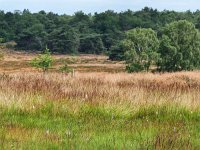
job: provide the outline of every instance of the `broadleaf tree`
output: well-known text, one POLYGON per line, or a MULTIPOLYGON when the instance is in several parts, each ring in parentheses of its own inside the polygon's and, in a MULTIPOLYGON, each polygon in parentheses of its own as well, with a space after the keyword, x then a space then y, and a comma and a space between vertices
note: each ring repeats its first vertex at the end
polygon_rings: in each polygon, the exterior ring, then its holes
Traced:
POLYGON ((172 23, 166 25, 162 32, 163 35, 161 41, 159 50, 160 56, 161 56, 159 61, 158 62, 158 69, 161 71, 175 71, 188 70, 192 70, 199 67, 200 65, 200 34, 199 32, 192 23, 185 20, 181 20, 181 21, 172 22, 172 23))
POLYGON ((156 32, 151 29, 139 28, 134 28, 136 29, 129 30, 126 34, 126 38, 123 42, 123 46, 125 50, 125 57, 127 65, 126 70, 127 68, 128 72, 134 72, 143 71, 141 70, 149 71, 151 65, 154 65, 157 60, 159 57, 159 55, 157 51, 159 47, 159 40, 158 40, 156 32))

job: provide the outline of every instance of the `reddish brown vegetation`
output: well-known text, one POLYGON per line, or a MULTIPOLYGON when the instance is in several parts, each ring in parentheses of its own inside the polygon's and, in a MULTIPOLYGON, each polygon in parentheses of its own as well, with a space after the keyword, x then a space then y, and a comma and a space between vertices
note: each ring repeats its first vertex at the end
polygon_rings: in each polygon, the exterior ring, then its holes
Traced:
POLYGON ((42 74, 38 73, 26 73, 28 74, 18 73, 6 75, 1 75, 0 80, 0 87, 1 91, 4 91, 17 93, 24 94, 28 93, 32 95, 39 95, 43 96, 48 99, 52 100, 71 99, 75 99, 93 102, 94 103, 116 103, 125 102, 135 104, 142 104, 168 102, 181 102, 184 104, 195 105, 199 104, 198 100, 200 97, 200 72, 183 72, 179 73, 154 74, 146 73, 131 74, 121 73, 116 74, 104 73, 77 73, 75 77, 67 76, 57 73, 42 74))

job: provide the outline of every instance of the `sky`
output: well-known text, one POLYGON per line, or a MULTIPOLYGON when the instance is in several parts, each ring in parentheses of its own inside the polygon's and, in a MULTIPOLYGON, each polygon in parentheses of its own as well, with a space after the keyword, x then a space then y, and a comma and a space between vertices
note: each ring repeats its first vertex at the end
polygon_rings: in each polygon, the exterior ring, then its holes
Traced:
POLYGON ((60 14, 70 14, 68 15, 75 14, 73 13, 81 10, 86 13, 102 12, 109 9, 109 10, 113 10, 117 12, 125 11, 129 9, 136 11, 136 10, 140 10, 146 6, 151 7, 155 9, 161 10, 168 9, 166 10, 184 11, 188 10, 195 11, 200 8, 200 0, 0 0, 0 10, 9 11, 28 9, 32 12, 37 12, 41 10, 44 10, 48 12, 52 11, 52 12, 60 14))

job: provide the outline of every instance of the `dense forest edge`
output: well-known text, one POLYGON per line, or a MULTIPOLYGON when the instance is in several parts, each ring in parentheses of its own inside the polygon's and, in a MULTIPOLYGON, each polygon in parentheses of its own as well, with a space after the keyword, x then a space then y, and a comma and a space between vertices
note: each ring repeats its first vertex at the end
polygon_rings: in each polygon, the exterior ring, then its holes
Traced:
POLYGON ((104 54, 109 55, 110 60, 125 60, 127 64, 127 70, 130 72, 137 72, 143 70, 149 71, 151 66, 157 66, 156 69, 160 71, 171 71, 192 70, 200 67, 200 40, 199 36, 200 22, 200 11, 198 10, 194 12, 189 11, 183 12, 167 11, 169 10, 160 11, 147 7, 139 11, 135 11, 129 10, 119 13, 109 10, 101 13, 87 14, 81 11, 74 13, 74 15, 58 15, 57 13, 41 11, 37 13, 32 13, 28 10, 9 12, 0 11, 0 40, 1 46, 4 46, 18 50, 33 51, 43 51, 47 46, 52 53, 73 54, 104 54))

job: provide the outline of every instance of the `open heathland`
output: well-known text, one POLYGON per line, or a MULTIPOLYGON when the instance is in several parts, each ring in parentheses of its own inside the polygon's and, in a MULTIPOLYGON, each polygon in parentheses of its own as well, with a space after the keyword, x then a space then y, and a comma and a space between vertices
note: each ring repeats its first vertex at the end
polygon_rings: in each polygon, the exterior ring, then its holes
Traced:
POLYGON ((87 72, 77 72, 74 76, 53 72, 47 73, 27 72, 23 73, 15 72, 1 74, 0 79, 0 144, 2 149, 100 149, 200 149, 199 141, 200 133, 199 125, 200 121, 200 72, 191 72, 169 73, 162 74, 142 73, 129 74, 125 73, 87 72))

